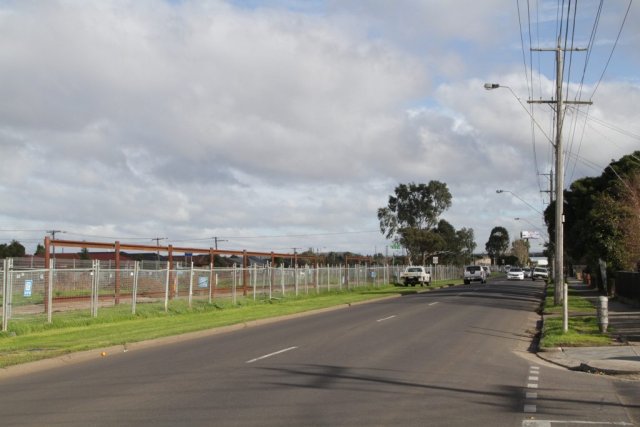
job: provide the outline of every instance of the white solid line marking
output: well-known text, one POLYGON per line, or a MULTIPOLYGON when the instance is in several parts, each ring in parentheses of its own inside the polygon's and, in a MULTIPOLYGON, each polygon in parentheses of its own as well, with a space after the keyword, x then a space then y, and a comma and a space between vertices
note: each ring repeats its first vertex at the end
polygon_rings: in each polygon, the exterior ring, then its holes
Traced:
POLYGON ((524 408, 524 412, 527 413, 535 413, 537 412, 537 408, 536 405, 525 405, 524 408))
POLYGON ((377 322, 381 322, 387 320, 397 317, 397 315, 393 315, 380 319, 378 319, 377 322))
POLYGON ((295 346, 291 347, 281 350, 265 355, 252 359, 246 362, 247 363, 252 363, 269 357, 283 353, 292 350, 299 348, 295 346))
POLYGON ((538 395, 538 393, 532 392, 527 392, 526 395, 526 399, 537 399, 538 395))
POLYGON ((432 306, 437 304, 440 302, 433 302, 427 305, 432 306))
POLYGON ((539 381, 539 377, 537 376, 529 376, 528 380, 531 381, 539 381))
POLYGON ((533 388, 537 389, 538 388, 538 384, 536 383, 529 383, 527 387, 529 388, 533 388))

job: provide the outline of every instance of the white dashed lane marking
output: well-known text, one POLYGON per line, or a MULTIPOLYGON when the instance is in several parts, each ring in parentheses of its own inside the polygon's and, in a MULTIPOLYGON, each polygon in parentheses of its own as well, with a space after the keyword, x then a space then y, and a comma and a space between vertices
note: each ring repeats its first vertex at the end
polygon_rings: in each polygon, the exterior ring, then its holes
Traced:
MULTIPOLYGON (((523 409, 524 413, 537 413, 537 407, 536 403, 538 396, 538 392, 525 391, 525 403, 523 409)), ((540 374, 538 366, 531 366, 529 369, 529 373, 527 381, 527 389, 537 389, 539 381, 539 374, 540 374)))
POLYGON ((298 348, 298 347, 294 346, 271 353, 246 361, 247 364, 253 363, 257 361, 272 357, 298 348))

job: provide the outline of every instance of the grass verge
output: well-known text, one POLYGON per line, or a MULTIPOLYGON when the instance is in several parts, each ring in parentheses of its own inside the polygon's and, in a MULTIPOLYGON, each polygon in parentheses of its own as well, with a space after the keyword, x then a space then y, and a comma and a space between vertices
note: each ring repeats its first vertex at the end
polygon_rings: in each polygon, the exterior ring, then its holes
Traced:
POLYGON ((568 301, 568 332, 563 332, 562 305, 554 305, 554 288, 551 284, 547 288, 543 311, 546 314, 541 336, 540 347, 545 348, 559 347, 604 346, 611 344, 611 338, 606 334, 600 333, 596 313, 596 309, 590 301, 570 289, 568 301))
MULTIPOLYGON (((350 304, 388 296, 412 294, 428 288, 390 286, 363 288, 267 300, 240 299, 235 306, 229 302, 215 301, 211 304, 204 301, 194 301, 190 309, 185 301, 173 301, 167 313, 157 304, 139 304, 135 315, 131 315, 131 305, 126 305, 100 309, 98 317, 93 318, 88 311, 79 311, 56 313, 50 325, 42 315, 19 321, 11 321, 9 332, 0 334, 0 368, 12 365, 59 356, 74 352, 101 348, 215 328, 346 304, 350 304)), ((431 289, 462 283, 460 280, 437 282, 431 285, 431 289)))

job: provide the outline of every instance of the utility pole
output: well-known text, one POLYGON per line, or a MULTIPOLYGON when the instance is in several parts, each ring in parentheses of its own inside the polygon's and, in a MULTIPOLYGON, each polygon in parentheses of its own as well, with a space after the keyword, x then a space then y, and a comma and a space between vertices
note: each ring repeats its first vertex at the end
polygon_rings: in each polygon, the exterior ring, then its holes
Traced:
POLYGON ((294 268, 297 267, 297 250, 302 248, 293 247, 295 248, 292 248, 294 253, 294 268))
MULTIPOLYGON (((56 233, 63 233, 65 232, 61 230, 57 230, 53 229, 55 230, 48 230, 45 232, 51 235, 51 237, 52 241, 55 242, 55 237, 56 233)), ((52 257, 54 265, 55 265, 55 243, 51 243, 53 255, 52 257)), ((48 268, 48 266, 45 267, 48 268)))
POLYGON ((157 261, 161 260, 160 259, 159 250, 159 243, 161 240, 165 240, 168 238, 166 237, 158 237, 150 239, 156 241, 156 245, 158 249, 157 250, 157 261))
POLYGON ((229 241, 225 239, 221 239, 215 236, 211 238, 214 240, 214 247, 216 251, 218 248, 218 242, 225 242, 229 241))
POLYGON ((564 295, 565 282, 564 277, 563 255, 564 247, 563 243, 564 235, 563 231, 564 215, 563 209, 564 201, 564 164, 562 146, 562 133, 564 114, 564 104, 592 104, 592 101, 564 101, 562 97, 563 79, 564 72, 563 67, 563 55, 566 50, 579 51, 587 51, 583 48, 562 49, 560 35, 558 35, 557 46, 555 49, 531 49, 535 51, 555 51, 556 55, 556 100, 529 100, 528 103, 540 103, 555 104, 556 121, 555 150, 555 245, 554 294, 554 302, 556 305, 563 301, 564 311, 564 331, 568 331, 567 299, 564 295))

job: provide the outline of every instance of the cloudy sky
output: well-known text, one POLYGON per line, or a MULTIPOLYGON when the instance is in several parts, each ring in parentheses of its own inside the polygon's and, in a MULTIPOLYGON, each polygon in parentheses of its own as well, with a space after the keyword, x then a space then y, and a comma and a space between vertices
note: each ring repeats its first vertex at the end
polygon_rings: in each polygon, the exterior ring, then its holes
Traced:
POLYGON ((566 97, 594 101, 591 107, 570 108, 565 119, 566 182, 600 174, 610 161, 640 148, 640 7, 627 1, 605 2, 598 15, 600 1, 571 2, 569 26, 556 1, 474 0, 244 0, 231 1, 106 0, 0 0, 0 244, 18 238, 31 252, 49 230, 64 230, 57 238, 154 244, 157 237, 167 238, 162 244, 209 248, 217 236, 220 248, 286 252, 314 248, 322 251, 393 252, 380 232, 376 214, 399 183, 443 181, 453 194, 452 207, 442 216, 456 228, 473 228, 481 252, 493 227, 504 226, 514 238, 522 230, 544 229, 540 213, 548 200, 548 174, 551 168, 552 108, 543 104, 530 108, 527 99, 551 99, 554 95, 554 53, 529 50, 555 47, 558 30, 576 47, 590 47, 587 52, 566 53, 566 97), (509 87, 487 92, 484 82, 496 82, 509 87))

